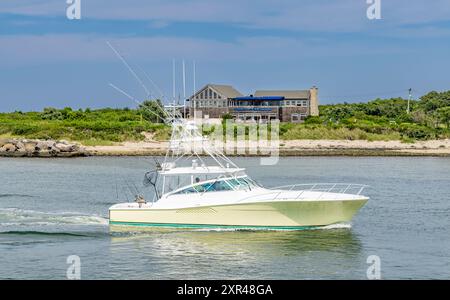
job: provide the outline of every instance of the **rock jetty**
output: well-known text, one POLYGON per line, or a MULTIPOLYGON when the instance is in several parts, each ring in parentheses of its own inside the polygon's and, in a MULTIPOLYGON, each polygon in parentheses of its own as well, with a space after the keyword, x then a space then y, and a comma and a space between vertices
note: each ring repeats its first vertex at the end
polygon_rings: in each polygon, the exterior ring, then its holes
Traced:
POLYGON ((64 157, 87 156, 88 154, 84 147, 76 143, 72 143, 63 140, 59 141, 51 140, 39 140, 17 139, 0 139, 0 156, 13 157, 64 157))

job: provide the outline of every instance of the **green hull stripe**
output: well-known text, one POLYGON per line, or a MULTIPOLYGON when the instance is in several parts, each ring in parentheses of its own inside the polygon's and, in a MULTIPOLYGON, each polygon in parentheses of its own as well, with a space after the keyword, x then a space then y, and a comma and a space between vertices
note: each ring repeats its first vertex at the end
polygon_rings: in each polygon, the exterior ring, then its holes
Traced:
POLYGON ((204 228, 227 229, 248 229, 271 230, 301 230, 318 228, 321 226, 275 226, 241 225, 223 225, 201 224, 188 224, 166 223, 151 223, 129 222, 113 221, 109 221, 110 226, 111 225, 139 226, 157 227, 180 228, 204 228))

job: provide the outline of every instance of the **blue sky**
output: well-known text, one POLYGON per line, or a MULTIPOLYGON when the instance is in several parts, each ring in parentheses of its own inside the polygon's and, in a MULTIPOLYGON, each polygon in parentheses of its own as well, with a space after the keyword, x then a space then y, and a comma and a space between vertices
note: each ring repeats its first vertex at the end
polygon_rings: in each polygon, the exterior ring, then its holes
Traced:
MULTIPOLYGON (((207 83, 231 84, 246 95, 257 89, 306 89, 314 85, 319 86, 319 98, 321 103, 366 101, 378 97, 407 96, 407 88, 412 87, 416 98, 431 90, 450 90, 450 0, 381 0, 381 20, 369 20, 366 16, 367 0, 226 0, 126 0, 81 0, 81 20, 66 19, 66 0, 0 0, 0 111, 39 110, 47 106, 80 108, 113 107, 132 107, 136 104, 107 85, 112 83, 140 100, 145 97, 144 91, 107 45, 107 41, 111 42, 143 77, 140 70, 144 70, 163 91, 168 100, 172 94, 172 59, 177 59, 177 94, 182 94, 181 59, 186 60, 188 96, 193 92, 192 60, 197 62, 197 88, 207 83)), ((152 84, 144 80, 147 86, 158 94, 152 84)))

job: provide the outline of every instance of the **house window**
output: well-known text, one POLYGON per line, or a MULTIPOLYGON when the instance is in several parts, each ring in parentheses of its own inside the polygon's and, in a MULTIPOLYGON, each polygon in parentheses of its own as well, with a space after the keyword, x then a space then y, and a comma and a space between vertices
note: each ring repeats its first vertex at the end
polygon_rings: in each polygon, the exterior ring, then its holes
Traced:
POLYGON ((214 92, 213 94, 213 98, 216 99, 217 99, 217 93, 214 92))
POLYGON ((298 122, 300 120, 299 115, 300 114, 292 114, 291 117, 291 122, 298 122))
POLYGON ((207 98, 212 99, 212 90, 208 90, 209 94, 209 97, 207 98))

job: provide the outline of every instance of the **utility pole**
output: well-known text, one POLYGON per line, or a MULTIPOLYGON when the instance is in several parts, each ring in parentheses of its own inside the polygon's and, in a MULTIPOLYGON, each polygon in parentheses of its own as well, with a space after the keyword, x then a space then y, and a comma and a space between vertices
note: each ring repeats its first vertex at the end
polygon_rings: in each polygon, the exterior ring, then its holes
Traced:
POLYGON ((409 93, 407 105, 407 114, 411 113, 410 112, 410 103, 412 96, 412 90, 413 89, 409 88, 409 93))

